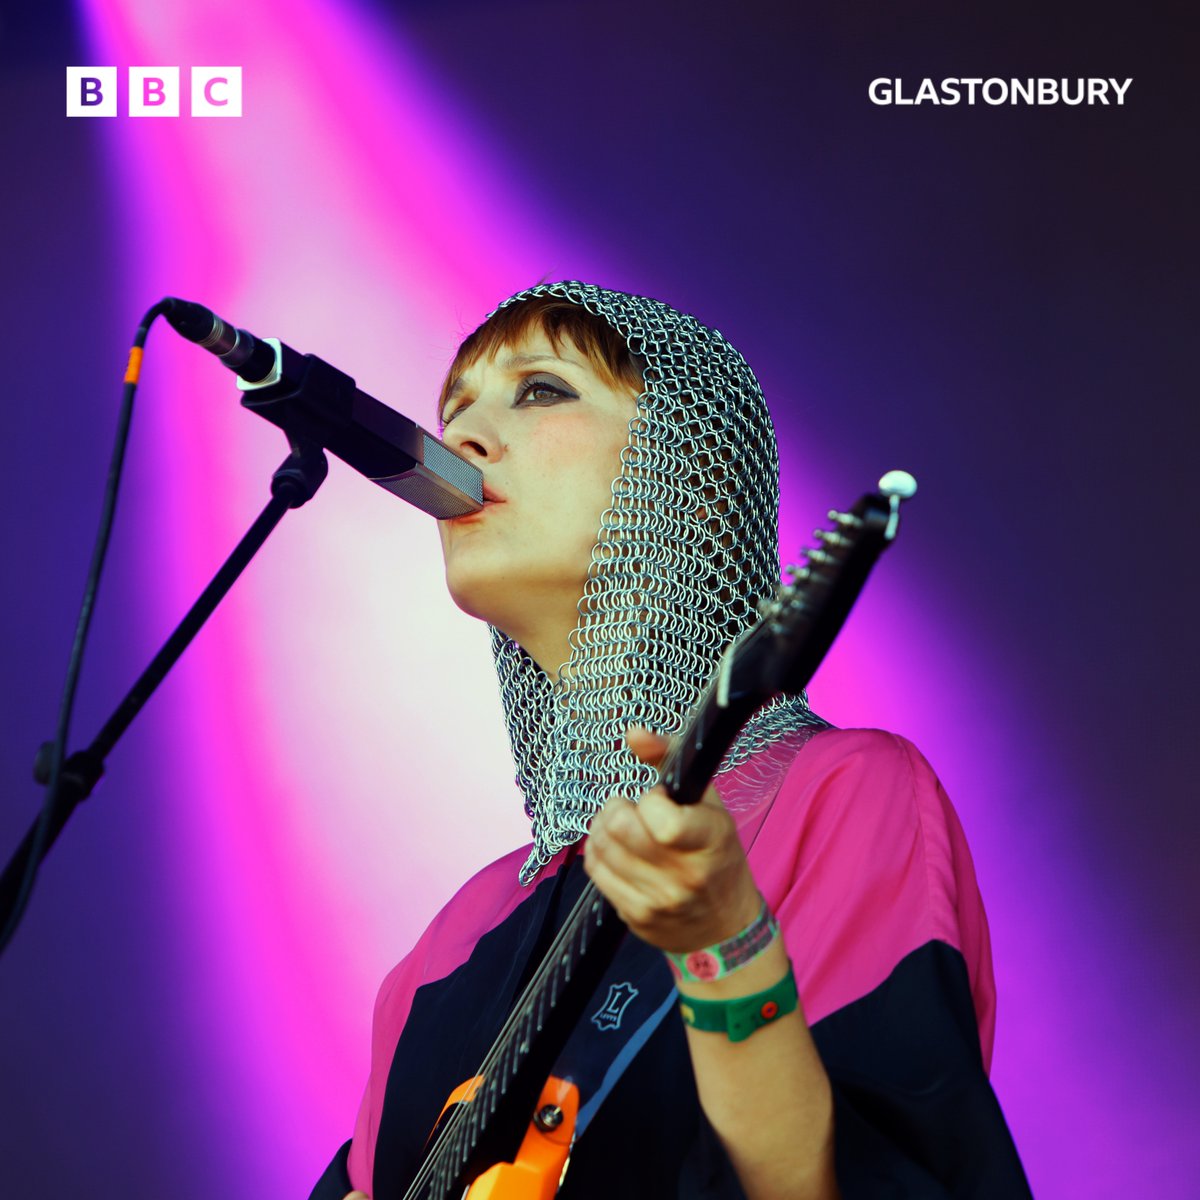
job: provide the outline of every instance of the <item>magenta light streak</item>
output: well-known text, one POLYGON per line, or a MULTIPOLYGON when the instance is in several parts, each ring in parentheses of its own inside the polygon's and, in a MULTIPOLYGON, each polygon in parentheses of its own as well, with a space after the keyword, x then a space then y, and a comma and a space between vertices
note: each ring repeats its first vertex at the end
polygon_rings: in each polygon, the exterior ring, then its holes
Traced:
MULTIPOLYGON (((231 1175, 272 1195, 301 1194, 348 1131, 365 1074, 369 1012, 377 983, 464 872, 525 837, 511 779, 483 630, 454 611, 444 595, 433 524, 338 466, 312 506, 288 518, 159 698, 177 735, 161 753, 187 785, 175 788, 163 831, 164 881, 180 919, 179 971, 192 1003, 195 1088, 207 1089, 231 1175), (442 765, 456 730, 473 730, 450 775, 442 765)), ((529 229, 535 214, 502 173, 432 97, 397 43, 345 8, 313 3, 214 4, 198 10, 95 0, 88 9, 97 63, 243 66, 245 117, 228 121, 117 119, 110 133, 126 192, 133 317, 163 293, 200 299, 232 318, 348 366, 367 390, 423 418, 462 326, 569 255, 529 229)), ((147 622, 163 627, 176 618, 264 501, 269 474, 287 449, 280 436, 238 411, 230 379, 217 364, 160 329, 151 336, 137 435, 153 448, 136 487, 155 515, 141 517, 147 622)))

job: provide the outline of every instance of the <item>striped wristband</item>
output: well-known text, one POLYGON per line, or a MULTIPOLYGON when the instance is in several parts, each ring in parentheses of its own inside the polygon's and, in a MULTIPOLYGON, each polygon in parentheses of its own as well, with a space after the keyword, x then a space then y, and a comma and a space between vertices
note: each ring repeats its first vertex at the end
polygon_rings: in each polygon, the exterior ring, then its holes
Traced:
POLYGON ((766 949, 779 933, 779 926, 764 901, 759 914, 746 928, 722 942, 688 953, 665 952, 669 963, 677 978, 690 982, 705 982, 720 979, 749 963, 766 949))

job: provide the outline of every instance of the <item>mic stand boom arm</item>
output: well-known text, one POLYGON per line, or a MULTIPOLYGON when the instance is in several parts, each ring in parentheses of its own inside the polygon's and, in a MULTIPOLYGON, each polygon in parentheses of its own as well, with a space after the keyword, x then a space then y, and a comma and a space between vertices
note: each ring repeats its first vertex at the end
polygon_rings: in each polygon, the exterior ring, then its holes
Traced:
MULTIPOLYGON (((289 509, 297 508, 311 499, 327 475, 328 462, 320 445, 289 436, 293 451, 272 476, 270 501, 86 750, 73 753, 64 762, 55 796, 50 799, 51 813, 37 858, 40 863, 78 805, 91 794, 103 773, 108 754, 289 509)), ((39 836, 37 819, 0 877, 0 929, 7 928, 39 836)), ((40 749, 33 773, 39 783, 48 784, 50 742, 40 749)))

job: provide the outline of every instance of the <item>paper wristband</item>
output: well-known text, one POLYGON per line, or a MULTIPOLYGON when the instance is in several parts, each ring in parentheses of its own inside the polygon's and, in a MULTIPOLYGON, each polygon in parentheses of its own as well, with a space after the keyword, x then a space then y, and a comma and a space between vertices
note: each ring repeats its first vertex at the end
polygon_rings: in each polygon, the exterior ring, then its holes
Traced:
POLYGON ((677 978, 691 982, 705 982, 722 978, 750 962, 765 950, 779 933, 779 926, 764 902, 758 916, 743 930, 722 942, 690 953, 664 952, 677 978))
POLYGON ((788 974, 772 987, 749 996, 725 1000, 697 1000, 689 996, 680 998, 679 1008, 685 1024, 702 1031, 726 1033, 731 1042, 744 1041, 760 1028, 797 1009, 798 1005, 798 993, 793 970, 789 962, 788 974))

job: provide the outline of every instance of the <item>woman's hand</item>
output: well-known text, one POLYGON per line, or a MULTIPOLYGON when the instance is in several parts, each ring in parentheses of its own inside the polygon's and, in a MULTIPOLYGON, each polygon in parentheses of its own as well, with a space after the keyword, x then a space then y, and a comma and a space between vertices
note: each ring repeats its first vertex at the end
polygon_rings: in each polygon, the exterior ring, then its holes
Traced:
MULTIPOLYGON (((637 936, 665 950, 686 954, 732 937, 757 917, 762 903, 729 813, 711 787, 698 805, 678 806, 658 787, 645 793, 637 806, 617 796, 594 818, 585 848, 587 873, 637 936)), ((749 1200, 833 1200, 838 1194, 833 1163, 833 1109, 830 1085, 800 1008, 736 1044, 719 1033, 685 1030, 701 1105, 725 1148, 749 1200)), ((681 994, 722 1000, 752 994, 775 984, 790 970, 784 940, 779 937, 751 961, 720 980, 676 983, 681 994)), ((667 751, 668 741, 636 727, 626 734, 632 751, 645 762, 659 764, 667 751)))
MULTIPOLYGON (((637 804, 615 795, 592 821, 585 847, 585 870, 636 936, 664 950, 685 954, 727 939, 751 923, 760 911, 761 901, 731 817, 712 786, 697 805, 677 805, 662 787, 646 792, 637 804)), ((669 740, 635 725, 626 733, 630 749, 643 761, 657 766, 666 754, 669 740)))

